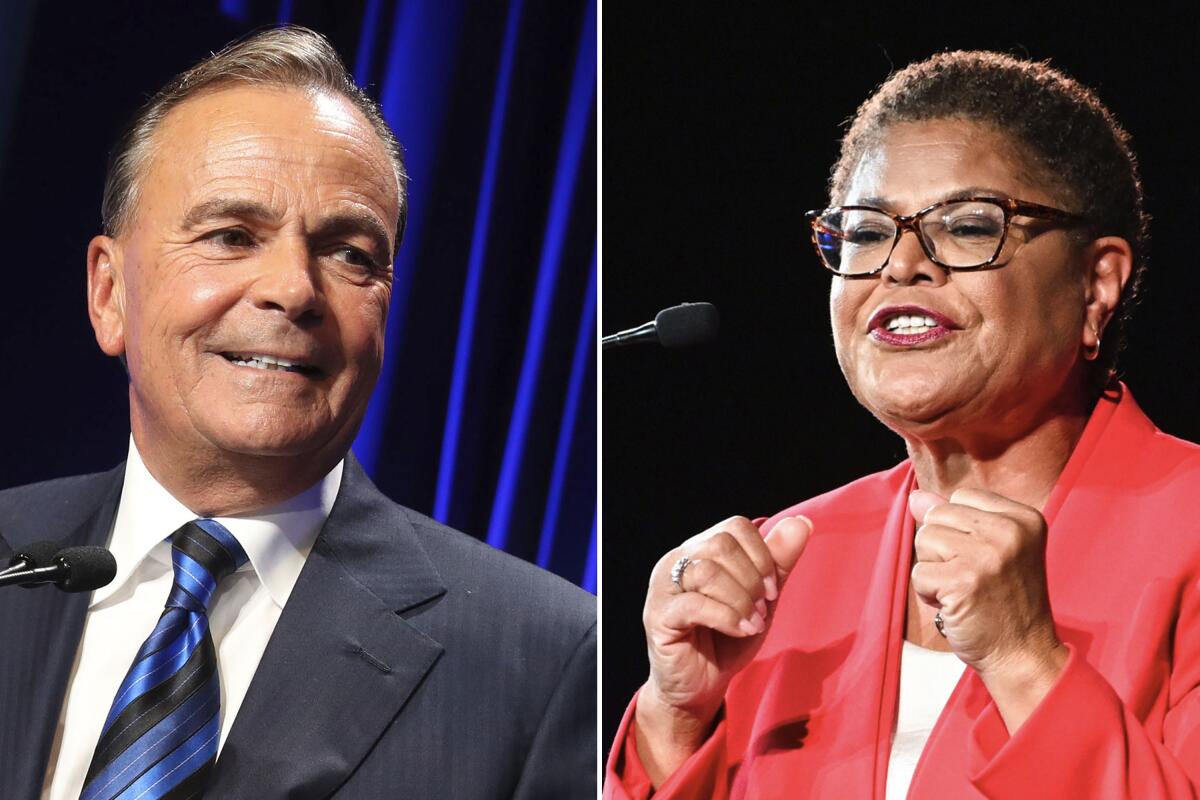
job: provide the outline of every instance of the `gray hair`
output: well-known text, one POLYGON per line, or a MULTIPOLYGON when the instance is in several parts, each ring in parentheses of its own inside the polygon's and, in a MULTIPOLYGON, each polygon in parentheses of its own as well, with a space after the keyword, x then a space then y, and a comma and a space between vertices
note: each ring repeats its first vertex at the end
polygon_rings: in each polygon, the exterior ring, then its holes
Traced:
POLYGON ((126 232, 138 197, 141 179, 151 154, 154 135, 172 109, 199 94, 231 85, 250 85, 325 91, 341 96, 362 113, 377 134, 393 164, 399 195, 396 243, 398 249, 407 217, 407 177, 401 146, 385 120, 378 104, 356 85, 330 42, 323 35, 304 27, 291 25, 261 31, 225 47, 172 79, 137 112, 111 151, 102 204, 103 231, 113 237, 126 232))

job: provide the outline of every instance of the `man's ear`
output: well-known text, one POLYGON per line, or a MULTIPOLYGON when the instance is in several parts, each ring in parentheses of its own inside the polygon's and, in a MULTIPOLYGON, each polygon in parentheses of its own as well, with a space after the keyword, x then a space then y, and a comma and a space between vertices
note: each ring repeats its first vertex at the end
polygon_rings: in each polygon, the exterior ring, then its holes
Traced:
POLYGON ((1098 351, 1105 328, 1110 321, 1119 303, 1124 288, 1130 280, 1133 269, 1133 253, 1130 245, 1124 238, 1109 236, 1094 240, 1087 246, 1087 302, 1084 328, 1081 334, 1084 351, 1093 353, 1098 351))
POLYGON ((113 357, 122 357, 125 352, 125 287, 121 248, 113 238, 105 235, 97 235, 90 241, 87 253, 87 297, 89 317, 98 343, 103 352, 113 357))

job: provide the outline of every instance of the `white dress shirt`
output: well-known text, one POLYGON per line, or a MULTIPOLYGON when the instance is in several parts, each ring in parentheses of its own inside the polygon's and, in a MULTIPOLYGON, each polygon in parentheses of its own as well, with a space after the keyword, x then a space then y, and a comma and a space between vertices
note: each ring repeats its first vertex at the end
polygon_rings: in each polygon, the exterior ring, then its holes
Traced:
MULTIPOLYGON (((158 621, 173 583, 169 537, 175 530, 198 516, 173 497, 147 470, 131 437, 122 493, 108 545, 118 563, 115 580, 93 593, 59 721, 43 787, 42 800, 77 800, 111 703, 137 652, 158 621)), ((322 481, 298 496, 254 515, 216 518, 234 535, 249 557, 249 563, 221 582, 209 606, 210 629, 218 655, 221 701, 221 717, 219 747, 223 745, 271 635, 317 535, 328 516, 340 486, 343 465, 341 461, 322 481)))
POLYGON ((896 726, 893 736, 886 781, 886 800, 903 800, 907 795, 917 764, 936 722, 962 676, 966 665, 952 652, 933 651, 905 641, 902 648, 899 698, 896 726))

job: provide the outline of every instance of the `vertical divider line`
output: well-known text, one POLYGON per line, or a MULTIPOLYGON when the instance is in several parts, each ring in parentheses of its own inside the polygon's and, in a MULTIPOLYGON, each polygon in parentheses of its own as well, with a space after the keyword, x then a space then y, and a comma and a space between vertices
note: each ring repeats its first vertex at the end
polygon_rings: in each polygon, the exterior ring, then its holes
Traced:
POLYGON ((598 511, 593 520, 587 557, 583 571, 580 586, 593 594, 597 594, 598 584, 598 511))
POLYGON ((490 118, 483 173, 481 177, 457 336, 452 376, 439 462, 433 517, 441 522, 449 522, 462 416, 470 373, 472 348, 489 232, 493 199, 505 124, 523 0, 510 0, 490 118))
POLYGON ((589 0, 583 23, 555 176, 522 365, 488 529, 487 543, 503 550, 508 542, 509 527, 545 340, 546 332, 575 185, 596 89, 596 0, 589 0))
POLYGON ((585 371, 595 347, 597 257, 594 250, 573 356, 567 396, 564 404, 551 478, 551 482, 539 542, 537 564, 544 568, 549 568, 558 524, 562 494, 567 474, 585 371))

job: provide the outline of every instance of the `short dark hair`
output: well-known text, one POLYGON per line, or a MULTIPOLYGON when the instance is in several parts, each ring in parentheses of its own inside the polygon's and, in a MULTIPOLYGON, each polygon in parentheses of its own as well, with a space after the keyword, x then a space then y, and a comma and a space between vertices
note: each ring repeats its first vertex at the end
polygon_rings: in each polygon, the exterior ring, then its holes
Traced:
POLYGON ((229 45, 173 78, 141 107, 117 141, 110 155, 102 206, 103 231, 110 236, 120 235, 128 227, 156 132, 171 110, 199 94, 233 85, 250 85, 327 91, 343 97, 362 113, 381 141, 393 165, 399 193, 396 245, 398 249, 407 214, 407 178, 402 149, 376 102, 355 84, 333 46, 319 33, 300 26, 290 25, 260 31, 229 45))
POLYGON ((1143 191, 1136 157, 1131 148, 1131 138, 1093 91, 1045 62, 1036 62, 990 51, 958 51, 940 53, 895 72, 859 107, 841 144, 841 154, 831 173, 829 189, 833 205, 843 200, 851 175, 866 151, 878 143, 885 130, 892 124, 956 118, 985 125, 1011 138, 1023 154, 1032 158, 1031 171, 1059 193, 1070 210, 1088 217, 1094 235, 1112 235, 1126 239, 1134 252, 1133 271, 1105 333, 1096 363, 1096 381, 1102 389, 1117 377, 1117 357, 1125 345, 1127 325, 1142 285, 1147 258, 1149 216, 1144 209, 1143 191))

